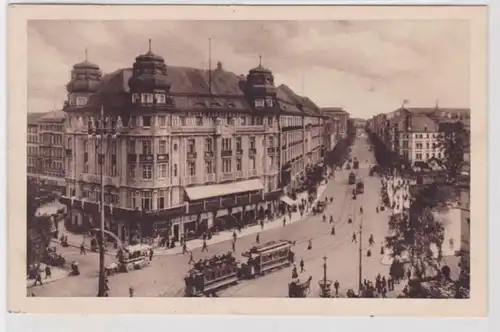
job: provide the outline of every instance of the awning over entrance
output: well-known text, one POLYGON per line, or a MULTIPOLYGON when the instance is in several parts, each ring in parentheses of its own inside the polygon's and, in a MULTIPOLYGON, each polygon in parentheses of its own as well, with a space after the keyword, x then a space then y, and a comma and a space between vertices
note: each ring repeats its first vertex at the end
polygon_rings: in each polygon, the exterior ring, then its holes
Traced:
POLYGON ((290 206, 295 204, 295 201, 290 198, 289 196, 285 195, 280 198, 281 200, 282 201, 288 205, 290 205, 290 206))
POLYGON ((185 188, 186 193, 191 201, 205 199, 215 197, 248 192, 253 191, 262 190, 263 186, 262 182, 258 179, 252 179, 250 180, 240 181, 223 184, 210 185, 204 186, 191 187, 185 188))

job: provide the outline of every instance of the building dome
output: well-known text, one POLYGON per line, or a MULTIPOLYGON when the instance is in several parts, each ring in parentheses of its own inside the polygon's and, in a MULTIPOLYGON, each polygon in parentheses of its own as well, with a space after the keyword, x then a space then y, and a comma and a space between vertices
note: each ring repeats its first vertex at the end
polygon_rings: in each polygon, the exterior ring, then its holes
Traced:
POLYGON ((155 54, 151 51, 151 39, 149 42, 149 51, 142 55, 137 56, 133 65, 133 74, 128 83, 131 90, 135 92, 151 92, 157 89, 169 91, 170 87, 167 78, 167 67, 163 57, 155 54))
POLYGON ((98 65, 91 63, 86 58, 83 62, 75 64, 72 69, 71 74, 71 78, 70 82, 66 85, 67 91, 70 93, 80 92, 85 93, 92 93, 97 91, 99 87, 101 79, 102 73, 98 65))
POLYGON ((274 84, 274 77, 271 70, 263 67, 259 60, 259 65, 254 68, 249 70, 249 72, 246 78, 246 88, 248 93, 253 96, 265 97, 268 96, 276 96, 276 88, 274 84))

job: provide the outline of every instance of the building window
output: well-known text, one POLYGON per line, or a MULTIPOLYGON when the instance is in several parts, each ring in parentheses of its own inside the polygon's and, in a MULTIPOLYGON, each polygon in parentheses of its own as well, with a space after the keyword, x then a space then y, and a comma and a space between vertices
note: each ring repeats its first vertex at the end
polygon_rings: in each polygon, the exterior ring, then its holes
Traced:
POLYGON ((213 168, 213 162, 210 160, 206 160, 205 163, 205 172, 206 174, 210 174, 214 173, 213 168))
POLYGON ((112 177, 116 177, 117 175, 117 158, 116 154, 113 154, 111 157, 111 175, 112 177))
POLYGON ((157 93, 155 95, 157 105, 158 104, 165 104, 166 102, 166 98, 165 94, 157 93))
POLYGON ((272 117, 268 117, 268 125, 271 126, 273 125, 273 117, 271 116, 272 117))
POLYGON ((212 138, 209 137, 205 139, 205 151, 210 152, 214 151, 213 150, 213 142, 212 138))
POLYGON ((159 179, 163 179, 167 177, 167 173, 168 165, 167 163, 161 163, 159 164, 158 165, 158 177, 159 179))
POLYGON ((236 161, 236 171, 242 171, 242 160, 241 158, 237 158, 236 161))
POLYGON ((152 178, 152 165, 142 165, 142 178, 147 180, 152 178))
POLYGON ((189 139, 188 140, 188 153, 195 153, 195 139, 191 139, 193 138, 189 139))
POLYGON ((181 116, 180 118, 179 116, 180 121, 180 125, 182 126, 186 126, 186 118, 185 116, 181 116))
POLYGON ((197 116, 196 119, 196 126, 203 126, 203 118, 201 116, 197 116))
POLYGON ((232 149, 232 139, 230 138, 223 138, 222 141, 222 151, 231 151, 232 149))
POLYGON ((250 149, 255 149, 256 144, 256 140, 255 137, 250 137, 249 140, 250 149))
POLYGON ((82 106, 86 105, 87 101, 87 98, 85 97, 76 97, 76 105, 78 106, 82 106))
POLYGON ((167 194, 166 190, 160 190, 158 191, 157 200, 157 209, 165 209, 166 207, 166 194, 167 194))
POLYGON ((231 159, 223 159, 223 173, 231 173, 232 171, 231 159))
POLYGON ((139 94, 135 93, 133 94, 132 95, 132 103, 135 104, 139 102, 140 98, 139 94))
POLYGON ((143 116, 142 118, 143 122, 143 126, 146 127, 150 127, 151 125, 151 116, 143 116))
POLYGON ((161 154, 165 154, 167 153, 166 140, 160 140, 159 143, 159 148, 158 153, 161 154))
POLYGON ((132 179, 134 179, 136 176, 136 165, 135 163, 131 163, 130 165, 129 163, 128 172, 128 176, 132 179))
POLYGON ((142 192, 141 201, 141 206, 143 211, 148 211, 152 209, 152 192, 148 191, 144 191, 146 192, 142 192))
POLYGON ((274 137, 270 136, 269 138, 268 136, 268 146, 270 147, 274 147, 274 137))
POLYGON ((137 125, 137 117, 135 116, 131 116, 130 119, 129 123, 129 127, 133 128, 134 127, 137 125))
POLYGON ((416 153, 416 155, 415 159, 418 160, 422 160, 422 154, 420 153, 416 153))
POLYGON ((242 141, 241 137, 237 137, 236 140, 236 150, 242 150, 242 141))
POLYGON ((176 177, 177 177, 178 169, 177 164, 174 164, 173 167, 173 176, 176 177))
POLYGON ((188 171, 190 176, 195 176, 196 174, 196 163, 194 162, 188 162, 188 171))
POLYGON ((151 155, 152 153, 152 144, 151 140, 143 140, 142 143, 142 154, 145 155, 151 155))
POLYGON ((422 143, 416 143, 416 148, 418 149, 422 149, 423 147, 422 143))
POLYGON ((249 157, 249 169, 251 170, 255 170, 256 168, 256 161, 254 156, 250 156, 252 157, 249 157))
POLYGON ((158 116, 158 120, 160 128, 161 127, 165 127, 166 125, 166 117, 164 116, 158 116))

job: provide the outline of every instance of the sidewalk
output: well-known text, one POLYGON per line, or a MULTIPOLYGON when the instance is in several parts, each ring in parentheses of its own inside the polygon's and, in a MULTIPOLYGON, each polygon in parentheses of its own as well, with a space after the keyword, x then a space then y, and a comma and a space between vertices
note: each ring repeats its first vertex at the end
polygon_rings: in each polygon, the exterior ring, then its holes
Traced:
MULTIPOLYGON (((250 226, 242 229, 238 236, 241 237, 257 233, 271 229, 275 229, 283 226, 283 221, 284 215, 273 220, 265 220, 264 229, 259 225, 250 226)), ((78 249, 83 242, 86 249, 90 251, 90 238, 79 234, 75 234, 70 232, 65 229, 63 223, 61 223, 59 237, 63 234, 68 237, 68 245, 78 249)), ((182 245, 181 247, 177 241, 175 248, 167 249, 163 247, 154 247, 154 254, 160 256, 182 254, 182 245)), ((233 230, 221 232, 212 236, 211 240, 207 240, 207 245, 223 242, 232 239, 233 230)), ((313 211, 310 210, 305 212, 302 218, 299 211, 291 213, 291 219, 287 217, 287 225, 297 222, 306 218, 313 211)), ((190 250, 203 247, 203 239, 194 239, 187 242, 187 248, 190 250)), ((317 192, 317 198, 312 205, 315 205, 322 195, 327 186, 328 182, 319 186, 317 192)), ((118 249, 114 248, 113 244, 108 244, 106 253, 110 255, 116 255, 118 249)), ((299 203, 302 198, 307 198, 307 193, 304 192, 297 195, 297 200, 299 203)), ((52 242, 60 243, 60 239, 53 239, 52 242)))
POLYGON ((42 279, 43 285, 40 285, 34 286, 35 279, 26 279, 28 289, 42 286, 46 284, 52 283, 65 278, 69 276, 68 275, 69 271, 62 268, 56 267, 51 267, 51 277, 49 278, 45 278, 45 273, 42 273, 42 279))

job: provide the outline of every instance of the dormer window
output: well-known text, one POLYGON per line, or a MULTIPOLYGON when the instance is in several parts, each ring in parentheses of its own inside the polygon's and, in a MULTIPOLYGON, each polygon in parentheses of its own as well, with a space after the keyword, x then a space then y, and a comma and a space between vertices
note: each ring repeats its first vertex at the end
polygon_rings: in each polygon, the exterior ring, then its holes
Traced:
POLYGON ((141 103, 146 104, 153 104, 154 100, 153 94, 148 93, 145 93, 141 94, 141 103))
POLYGON ((80 97, 76 97, 76 105, 78 106, 82 106, 86 105, 87 102, 87 98, 86 97, 78 96, 80 97))
POLYGON ((256 99, 255 102, 255 107, 258 108, 264 108, 265 106, 265 101, 261 99, 256 99))
POLYGON ((132 95, 132 102, 133 104, 137 104, 140 100, 140 98, 139 94, 135 93, 133 94, 132 95))
POLYGON ((165 94, 161 93, 157 93, 155 94, 156 104, 165 104, 166 102, 166 98, 165 94))

